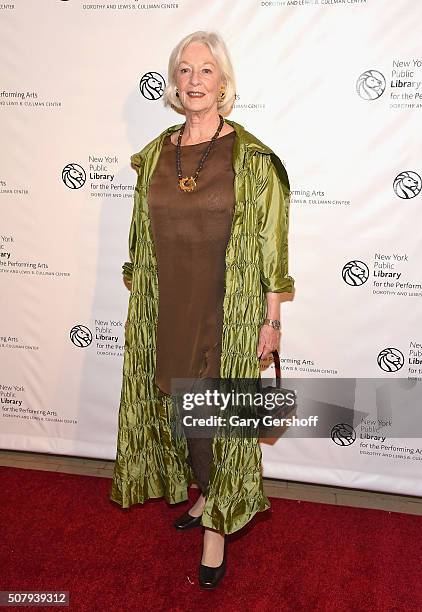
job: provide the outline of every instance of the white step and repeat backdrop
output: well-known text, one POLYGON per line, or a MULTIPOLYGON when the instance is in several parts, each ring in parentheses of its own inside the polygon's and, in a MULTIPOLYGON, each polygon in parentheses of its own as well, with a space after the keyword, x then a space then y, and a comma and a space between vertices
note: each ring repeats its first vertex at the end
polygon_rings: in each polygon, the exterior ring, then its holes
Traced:
MULTIPOLYGON (((285 164, 291 181, 290 271, 296 282, 296 299, 282 304, 283 333, 281 351, 283 373, 299 377, 367 378, 408 380, 414 391, 422 370, 422 269, 421 262, 422 190, 422 48, 418 24, 422 19, 422 4, 414 0, 234 0, 159 2, 86 0, 12 0, 0 3, 1 63, 0 266, 1 300, 0 337, 0 447, 14 449, 114 459, 128 294, 121 277, 121 264, 126 260, 135 176, 128 159, 167 126, 184 119, 161 104, 169 53, 180 38, 197 29, 219 30, 227 42, 236 69, 238 96, 231 117, 276 151, 285 164)), ((264 476, 420 495, 422 491, 422 435, 394 438, 382 435, 383 420, 395 414, 395 405, 385 410, 368 402, 366 428, 342 432, 337 429, 327 440, 285 436, 274 443, 263 440, 264 476)))

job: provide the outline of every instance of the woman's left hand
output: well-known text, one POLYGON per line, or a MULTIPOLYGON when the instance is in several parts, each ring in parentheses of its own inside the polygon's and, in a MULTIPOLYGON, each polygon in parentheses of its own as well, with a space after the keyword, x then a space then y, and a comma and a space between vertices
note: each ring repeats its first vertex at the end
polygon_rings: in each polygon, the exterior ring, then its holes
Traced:
POLYGON ((257 354, 258 358, 263 359, 271 355, 272 351, 278 350, 280 342, 280 338, 281 334, 280 330, 276 330, 269 325, 263 324, 260 329, 258 345, 257 350, 257 354))

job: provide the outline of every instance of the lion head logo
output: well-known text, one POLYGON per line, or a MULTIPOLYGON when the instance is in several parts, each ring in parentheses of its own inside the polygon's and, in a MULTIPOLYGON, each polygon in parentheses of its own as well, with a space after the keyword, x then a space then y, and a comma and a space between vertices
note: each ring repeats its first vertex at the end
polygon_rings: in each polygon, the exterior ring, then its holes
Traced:
POLYGON ((404 354, 398 349, 389 347, 384 349, 378 354, 377 359, 378 366, 385 372, 395 372, 399 370, 403 367, 404 363, 404 354))
POLYGON ((342 278, 348 285, 353 286, 359 286, 364 284, 368 280, 369 276, 369 271, 368 267, 364 262, 357 260, 352 260, 345 264, 342 270, 342 278))
POLYGON ((144 74, 141 78, 139 87, 142 94, 146 99, 151 100, 157 100, 163 95, 164 89, 166 85, 164 79, 159 73, 151 71, 144 74))
POLYGON ((373 100, 379 98, 384 93, 386 86, 386 82, 384 76, 378 70, 367 70, 358 77, 356 87, 357 92, 362 99, 367 100, 373 100))
POLYGON ((349 446, 355 442, 356 438, 356 433, 352 426, 346 423, 338 423, 332 427, 331 432, 331 438, 336 445, 343 446, 349 446))
POLYGON ((406 199, 410 199, 415 197, 421 192, 422 184, 422 180, 420 176, 415 172, 411 171, 403 171, 394 179, 393 186, 394 191, 399 198, 406 199))
POLYGON ((90 329, 83 325, 78 324, 73 327, 70 332, 70 338, 73 344, 78 347, 84 348, 90 345, 93 337, 90 329))
POLYGON ((78 189, 82 187, 85 183, 86 179, 86 174, 83 168, 79 164, 73 163, 69 163, 63 168, 62 173, 62 179, 64 183, 68 188, 73 189, 78 189))

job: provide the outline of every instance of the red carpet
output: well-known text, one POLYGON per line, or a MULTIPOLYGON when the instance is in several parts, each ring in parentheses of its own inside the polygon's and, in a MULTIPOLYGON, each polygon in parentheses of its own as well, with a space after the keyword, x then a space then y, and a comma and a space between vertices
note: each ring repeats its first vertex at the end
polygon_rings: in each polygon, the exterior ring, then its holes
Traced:
MULTIPOLYGON (((15 468, 0 467, 1 558, 0 590, 70 590, 70 610, 105 611, 154 610, 188 611, 192 610, 257 611, 331 611, 414 612, 422 610, 421 563, 422 517, 395 513, 288 500, 271 499, 272 510, 257 515, 245 529, 228 537, 228 569, 225 579, 214 592, 201 591, 197 584, 197 569, 201 548, 201 529, 179 534, 171 525, 172 520, 188 507, 188 502, 170 507, 162 500, 155 500, 123 510, 108 498, 111 480, 100 478, 15 468)), ((192 490, 191 502, 198 494, 192 490)))

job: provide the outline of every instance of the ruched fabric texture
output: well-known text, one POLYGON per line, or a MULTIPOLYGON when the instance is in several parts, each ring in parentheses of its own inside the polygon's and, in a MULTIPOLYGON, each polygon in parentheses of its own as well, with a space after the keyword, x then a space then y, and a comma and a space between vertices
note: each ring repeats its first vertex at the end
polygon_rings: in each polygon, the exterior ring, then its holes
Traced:
MULTIPOLYGON (((175 412, 171 397, 163 396, 154 384, 158 303, 158 286, 157 263, 147 203, 148 186, 166 135, 181 128, 179 124, 165 130, 138 153, 131 156, 131 164, 138 172, 129 238, 130 261, 123 265, 123 275, 131 282, 126 333, 118 427, 117 450, 110 498, 125 508, 151 498, 164 497, 170 504, 188 499, 187 488, 195 479, 187 460, 187 440, 174 434, 175 412)), ((288 275, 287 238, 288 223, 289 185, 284 167, 275 153, 237 123, 226 119, 236 132, 233 154, 235 205, 230 236, 225 255, 225 285, 220 378, 258 378, 260 374, 259 361, 256 351, 260 327, 266 314, 266 291, 293 291, 294 279, 288 275)), ((213 454, 208 493, 202 519, 203 526, 227 533, 238 531, 258 512, 268 509, 271 505, 263 492, 261 450, 257 437, 216 437, 213 441, 213 454)))

